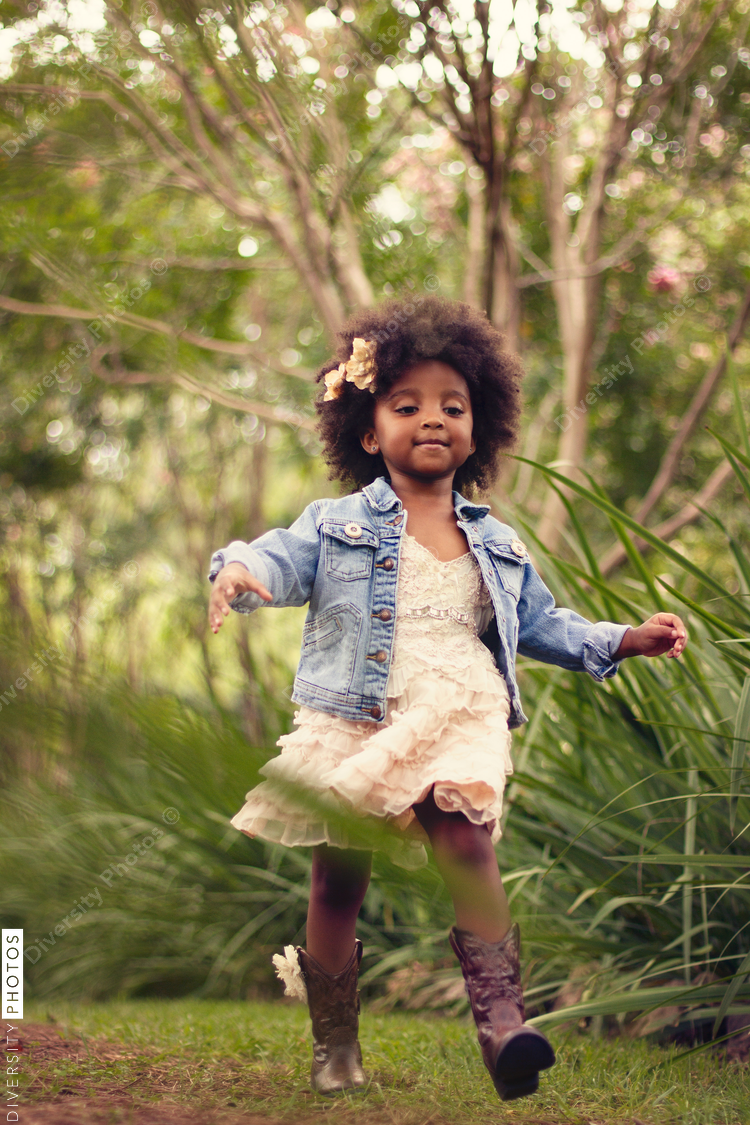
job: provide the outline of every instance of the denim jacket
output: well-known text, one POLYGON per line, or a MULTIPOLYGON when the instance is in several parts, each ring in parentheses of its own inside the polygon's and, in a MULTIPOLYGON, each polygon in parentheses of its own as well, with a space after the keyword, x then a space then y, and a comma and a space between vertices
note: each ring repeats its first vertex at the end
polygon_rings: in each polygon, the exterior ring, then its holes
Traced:
MULTIPOLYGON (((262 606, 300 606, 309 603, 292 700, 347 719, 383 722, 387 712, 386 691, 393 648, 401 538, 404 527, 403 505, 383 476, 356 493, 337 499, 320 499, 309 505, 289 529, 272 529, 251 543, 234 541, 211 557, 209 581, 227 564, 238 561, 266 586, 274 601, 266 602, 252 591, 237 595, 230 604, 237 612, 250 613, 262 606)), ((553 596, 534 569, 525 547, 513 529, 488 514, 489 506, 472 503, 453 491, 455 513, 490 594, 495 616, 481 638, 491 651, 508 687, 511 705, 509 727, 517 727, 528 720, 523 711, 515 673, 515 653, 573 670, 586 670, 598 681, 615 674, 619 666, 612 658, 629 626, 607 622, 592 623, 570 609, 556 607, 553 596)))

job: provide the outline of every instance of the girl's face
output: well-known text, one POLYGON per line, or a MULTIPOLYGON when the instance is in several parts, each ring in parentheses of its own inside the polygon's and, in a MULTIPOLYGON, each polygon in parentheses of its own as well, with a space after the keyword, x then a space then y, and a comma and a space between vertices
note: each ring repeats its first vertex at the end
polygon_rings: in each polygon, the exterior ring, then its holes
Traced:
POLYGON ((371 454, 381 452, 392 479, 402 476, 424 481, 451 478, 476 448, 472 435, 473 417, 468 387, 464 378, 454 369, 441 361, 427 360, 414 365, 399 378, 385 395, 376 401, 372 428, 361 437, 363 448, 371 454))

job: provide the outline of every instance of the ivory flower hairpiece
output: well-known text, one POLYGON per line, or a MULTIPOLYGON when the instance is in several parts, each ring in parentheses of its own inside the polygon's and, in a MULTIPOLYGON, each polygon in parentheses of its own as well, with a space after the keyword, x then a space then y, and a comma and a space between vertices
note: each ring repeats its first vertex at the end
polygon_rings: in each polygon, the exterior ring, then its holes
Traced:
POLYGON ((373 381, 376 375, 375 356, 376 341, 368 341, 362 338, 354 338, 352 355, 346 363, 341 363, 338 368, 326 373, 324 379, 326 390, 323 401, 330 401, 339 397, 343 390, 344 381, 353 382, 357 389, 369 388, 370 392, 374 393, 373 381))

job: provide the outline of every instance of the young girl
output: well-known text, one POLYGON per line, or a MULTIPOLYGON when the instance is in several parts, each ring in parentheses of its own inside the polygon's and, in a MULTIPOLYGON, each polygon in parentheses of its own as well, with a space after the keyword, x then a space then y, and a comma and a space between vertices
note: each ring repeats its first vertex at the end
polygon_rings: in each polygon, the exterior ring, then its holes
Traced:
POLYGON ((315 501, 289 529, 271 530, 250 544, 236 541, 212 556, 209 619, 215 633, 230 609, 248 613, 263 605, 309 605, 294 693, 296 731, 278 740, 283 752, 262 770, 268 779, 251 791, 231 823, 249 836, 314 848, 305 949, 289 947, 274 960, 289 992, 307 1000, 313 1027, 312 1087, 325 1094, 366 1084, 358 1038, 358 971, 363 949, 354 929, 370 876, 370 852, 351 844, 339 813, 356 811, 406 833, 401 863, 419 864, 420 837, 428 841, 454 903, 456 923, 449 936, 464 975, 485 1063, 502 1100, 534 1093, 540 1071, 554 1064, 554 1052, 542 1033, 525 1024, 519 965, 519 927, 512 922, 493 847, 500 837, 503 790, 511 770, 511 729, 525 722, 515 675, 515 652, 604 679, 628 656, 680 655, 687 631, 678 616, 661 612, 639 626, 589 621, 571 610, 557 607, 514 530, 491 517, 486 506, 460 495, 490 488, 502 451, 512 446, 518 428, 520 368, 485 317, 465 304, 429 297, 398 301, 354 315, 341 332, 338 355, 319 372, 327 390, 317 403, 324 454, 332 475, 357 489, 342 498, 315 501))

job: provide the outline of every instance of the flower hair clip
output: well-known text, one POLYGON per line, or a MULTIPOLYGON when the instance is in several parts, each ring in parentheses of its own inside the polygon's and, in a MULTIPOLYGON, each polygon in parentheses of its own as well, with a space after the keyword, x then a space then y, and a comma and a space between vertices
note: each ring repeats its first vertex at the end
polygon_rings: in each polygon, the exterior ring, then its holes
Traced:
POLYGON ((360 390, 368 388, 372 394, 375 389, 373 383, 376 374, 375 355, 376 341, 368 341, 362 338, 355 338, 352 345, 353 349, 350 359, 345 363, 341 363, 338 368, 326 373, 324 379, 326 390, 323 401, 330 401, 339 397, 343 390, 344 381, 352 382, 360 390))

